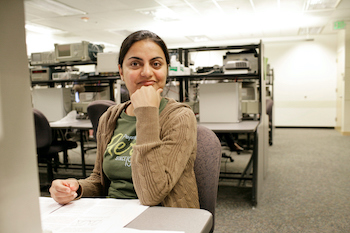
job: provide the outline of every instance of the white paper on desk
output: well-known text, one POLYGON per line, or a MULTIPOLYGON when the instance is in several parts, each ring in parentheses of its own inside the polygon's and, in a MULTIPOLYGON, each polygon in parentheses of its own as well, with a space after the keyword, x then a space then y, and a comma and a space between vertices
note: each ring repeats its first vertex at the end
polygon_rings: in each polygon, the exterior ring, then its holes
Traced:
POLYGON ((46 217, 48 215, 63 206, 59 204, 50 197, 40 197, 39 199, 40 205, 40 209, 41 217, 46 217))
POLYGON ((62 124, 70 123, 74 122, 78 122, 77 118, 76 120, 77 112, 76 110, 73 110, 69 112, 66 116, 61 119, 57 121, 53 122, 50 123, 51 126, 60 126, 62 124))
POLYGON ((183 231, 170 231, 154 230, 141 230, 129 228, 123 228, 123 229, 113 232, 109 232, 112 233, 186 233, 183 231))
POLYGON ((59 232, 70 233, 85 232, 98 233, 111 232, 107 229, 121 229, 145 210, 149 207, 147 206, 142 206, 139 202, 139 200, 124 200, 108 198, 103 199, 93 198, 82 198, 56 209, 56 210, 42 217, 42 227, 46 230, 50 230, 54 233, 59 232))

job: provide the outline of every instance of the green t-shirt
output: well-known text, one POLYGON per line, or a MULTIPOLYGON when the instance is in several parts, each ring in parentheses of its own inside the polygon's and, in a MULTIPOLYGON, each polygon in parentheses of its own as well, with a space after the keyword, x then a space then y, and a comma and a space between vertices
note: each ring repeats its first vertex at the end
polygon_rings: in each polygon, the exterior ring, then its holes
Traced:
MULTIPOLYGON (((108 192, 108 196, 113 198, 130 199, 136 199, 137 195, 134 189, 132 181, 131 164, 131 157, 133 150, 133 146, 136 142, 136 117, 127 115, 124 110, 117 121, 117 126, 111 139, 107 147, 103 157, 103 170, 107 177, 111 182, 108 192)), ((159 113, 164 109, 168 101, 164 98, 162 98, 159 109, 159 113)))

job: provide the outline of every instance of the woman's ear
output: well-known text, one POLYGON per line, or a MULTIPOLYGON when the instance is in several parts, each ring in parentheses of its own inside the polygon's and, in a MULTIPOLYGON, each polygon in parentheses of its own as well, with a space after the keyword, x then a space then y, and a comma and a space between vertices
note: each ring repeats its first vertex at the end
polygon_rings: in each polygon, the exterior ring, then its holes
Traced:
POLYGON ((121 80, 124 81, 123 73, 121 65, 118 65, 119 73, 121 80))

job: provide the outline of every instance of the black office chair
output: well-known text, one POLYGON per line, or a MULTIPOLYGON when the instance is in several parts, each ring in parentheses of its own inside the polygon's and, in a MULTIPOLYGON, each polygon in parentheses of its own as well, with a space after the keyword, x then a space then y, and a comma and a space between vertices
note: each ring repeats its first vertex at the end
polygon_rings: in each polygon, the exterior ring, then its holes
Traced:
POLYGON ((96 139, 96 133, 98 126, 99 119, 104 112, 111 106, 117 104, 113 101, 109 100, 97 100, 92 102, 88 105, 87 110, 88 115, 93 127, 93 134, 95 141, 96 139))
POLYGON ((53 141, 52 130, 47 119, 42 112, 36 109, 33 109, 35 125, 36 141, 38 160, 39 163, 46 163, 47 167, 47 180, 49 185, 54 178, 53 173, 54 168, 56 172, 59 165, 59 158, 58 153, 63 152, 65 157, 68 157, 68 150, 72 149, 77 147, 77 143, 73 141, 61 140, 62 141, 54 140, 53 141))

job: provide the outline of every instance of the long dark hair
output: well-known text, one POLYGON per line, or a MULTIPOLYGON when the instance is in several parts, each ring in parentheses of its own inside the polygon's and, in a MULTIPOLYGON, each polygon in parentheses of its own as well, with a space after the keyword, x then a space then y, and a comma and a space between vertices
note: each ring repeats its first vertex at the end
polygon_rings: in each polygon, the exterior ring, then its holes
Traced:
POLYGON ((160 46, 164 53, 166 60, 167 64, 170 64, 169 52, 165 43, 158 35, 150 31, 146 30, 141 30, 133 33, 128 36, 123 42, 120 49, 119 55, 118 64, 122 67, 123 62, 126 54, 131 47, 134 43, 139 41, 148 39, 154 42, 158 45, 160 46))

